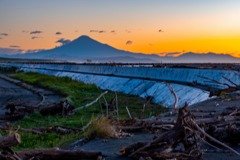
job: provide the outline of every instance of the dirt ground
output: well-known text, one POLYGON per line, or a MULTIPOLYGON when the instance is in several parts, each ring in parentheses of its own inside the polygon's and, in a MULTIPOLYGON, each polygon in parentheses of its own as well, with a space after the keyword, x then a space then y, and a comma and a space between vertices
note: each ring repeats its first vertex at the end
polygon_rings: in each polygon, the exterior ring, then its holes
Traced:
POLYGON ((44 96, 44 100, 41 106, 45 106, 57 103, 63 98, 55 93, 44 89, 29 85, 20 81, 7 77, 4 75, 0 74, 0 116, 5 114, 6 111, 5 106, 10 103, 13 103, 17 105, 34 107, 38 105, 42 100, 42 96, 44 96))

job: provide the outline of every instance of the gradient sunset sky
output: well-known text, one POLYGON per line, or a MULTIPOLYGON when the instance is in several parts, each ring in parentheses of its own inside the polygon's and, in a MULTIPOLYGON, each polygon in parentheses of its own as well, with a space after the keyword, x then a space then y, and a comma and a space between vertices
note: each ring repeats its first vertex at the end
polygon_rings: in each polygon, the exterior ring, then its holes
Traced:
POLYGON ((190 52, 205 53, 210 52, 231 54, 233 56, 240 57, 240 0, 142 0, 0 0, 0 48, 5 48, 29 50, 42 49, 51 49, 62 44, 55 41, 63 42, 67 40, 72 40, 82 35, 87 35, 103 43, 106 43, 116 48, 135 52, 150 53, 156 53, 162 55, 169 53, 179 53, 190 52))

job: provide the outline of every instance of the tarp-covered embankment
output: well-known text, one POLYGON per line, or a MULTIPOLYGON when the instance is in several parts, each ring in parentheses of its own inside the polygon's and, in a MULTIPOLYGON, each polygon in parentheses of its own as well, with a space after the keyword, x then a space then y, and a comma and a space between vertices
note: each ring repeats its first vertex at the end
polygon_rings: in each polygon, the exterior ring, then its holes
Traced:
POLYGON ((59 64, 25 64, 9 63, 5 65, 18 67, 25 72, 32 71, 49 75, 53 75, 62 77, 66 76, 85 83, 94 84, 101 88, 110 90, 139 96, 144 98, 152 96, 155 103, 160 103, 167 107, 171 107, 174 101, 174 97, 168 88, 163 82, 164 81, 169 82, 179 99, 178 107, 187 102, 191 105, 205 100, 209 98, 209 92, 203 89, 189 86, 189 84, 198 84, 201 86, 210 86, 214 88, 222 88, 223 86, 206 79, 206 77, 216 80, 222 83, 231 83, 225 79, 226 77, 240 85, 240 74, 238 71, 226 70, 200 69, 172 68, 163 68, 141 67, 128 67, 104 65, 93 65, 59 64))

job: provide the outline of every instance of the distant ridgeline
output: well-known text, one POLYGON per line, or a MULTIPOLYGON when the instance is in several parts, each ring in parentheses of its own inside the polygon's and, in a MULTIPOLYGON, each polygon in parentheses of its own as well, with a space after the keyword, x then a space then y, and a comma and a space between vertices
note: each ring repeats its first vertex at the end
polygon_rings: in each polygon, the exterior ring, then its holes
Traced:
POLYGON ((162 104, 167 107, 172 107, 174 101, 174 97, 167 86, 162 82, 168 82, 178 96, 179 100, 178 107, 182 106, 187 101, 190 105, 209 99, 210 90, 215 90, 222 89, 226 87, 224 84, 232 85, 229 79, 236 84, 240 86, 240 72, 235 70, 225 70, 203 69, 177 68, 162 68, 144 67, 120 66, 81 64, 39 64, 7 63, 1 63, 0 66, 10 67, 14 66, 25 72, 33 71, 34 72, 62 77, 70 77, 75 80, 84 82, 85 83, 94 84, 102 89, 105 89, 139 96, 144 98, 153 97, 153 102, 162 104))

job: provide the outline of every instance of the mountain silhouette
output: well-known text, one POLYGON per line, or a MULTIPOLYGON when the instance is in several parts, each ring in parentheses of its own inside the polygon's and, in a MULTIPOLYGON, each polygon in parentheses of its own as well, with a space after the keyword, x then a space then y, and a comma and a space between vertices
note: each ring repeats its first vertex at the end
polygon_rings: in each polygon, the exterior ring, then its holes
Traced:
POLYGON ((31 53, 24 55, 27 58, 49 59, 61 60, 80 61, 90 60, 99 61, 111 61, 118 60, 122 61, 127 60, 134 61, 138 61, 157 62, 146 55, 142 54, 132 53, 127 51, 119 50, 106 44, 101 43, 89 37, 84 35, 74 40, 67 44, 48 50, 42 51, 35 53, 31 53))
POLYGON ((210 63, 223 63, 221 62, 228 63, 233 63, 231 62, 239 63, 240 61, 240 59, 238 58, 233 57, 227 54, 218 54, 210 52, 208 53, 203 54, 199 54, 191 52, 187 52, 175 58, 176 61, 184 63, 203 63, 201 62, 210 63))
POLYGON ((191 52, 185 53, 177 57, 167 56, 159 56, 155 54, 150 54, 134 53, 117 49, 111 46, 97 41, 85 35, 83 35, 72 41, 64 45, 51 49, 32 53, 24 54, 20 54, 13 56, 16 58, 44 59, 55 60, 59 60, 81 62, 85 62, 90 60, 93 62, 126 62, 124 63, 132 62, 140 62, 151 63, 156 62, 171 63, 231 63, 240 63, 240 58, 236 58, 226 54, 214 54, 216 53, 199 54, 191 52))

